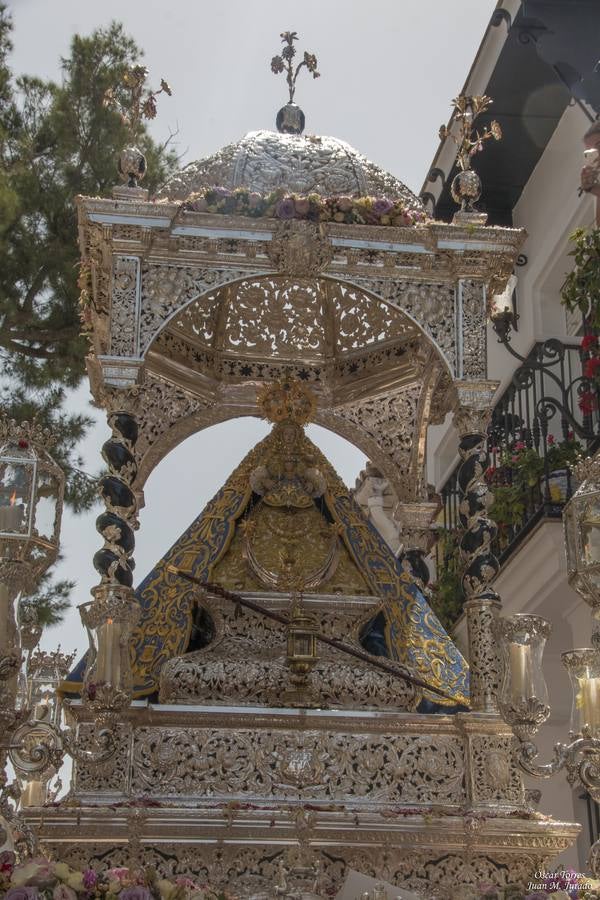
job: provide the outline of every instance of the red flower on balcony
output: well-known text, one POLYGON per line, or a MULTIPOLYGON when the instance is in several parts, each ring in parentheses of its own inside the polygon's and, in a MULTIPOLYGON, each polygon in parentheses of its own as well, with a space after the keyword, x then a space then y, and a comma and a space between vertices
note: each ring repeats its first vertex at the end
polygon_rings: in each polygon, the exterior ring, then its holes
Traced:
POLYGON ((598 337, 592 334, 588 334, 583 337, 581 343, 581 350, 588 351, 593 349, 598 346, 598 337))
POLYGON ((593 356, 586 361, 583 372, 585 378, 593 379, 600 375, 600 357, 593 356))
POLYGON ((584 414, 590 414, 598 408, 598 402, 596 397, 592 391, 585 391, 580 395, 578 403, 579 407, 584 414))

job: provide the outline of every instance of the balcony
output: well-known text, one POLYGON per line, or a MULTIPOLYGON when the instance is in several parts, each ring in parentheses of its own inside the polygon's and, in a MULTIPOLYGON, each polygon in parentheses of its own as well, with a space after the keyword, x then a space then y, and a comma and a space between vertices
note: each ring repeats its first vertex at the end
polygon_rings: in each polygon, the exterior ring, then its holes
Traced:
MULTIPOLYGON (((590 354, 582 349, 579 340, 567 343, 553 339, 536 343, 525 360, 515 371, 510 383, 496 403, 489 428, 490 465, 485 476, 495 497, 490 516, 498 523, 498 533, 492 547, 501 564, 505 564, 537 525, 545 519, 560 519, 564 505, 577 487, 572 469, 578 455, 587 455, 600 447, 600 392, 583 373, 590 354), (583 411, 580 405, 582 396, 586 397, 583 411)), ((442 507, 438 520, 440 531, 436 554, 438 576, 437 599, 444 622, 448 627, 458 616, 463 605, 458 544, 462 528, 459 515, 460 495, 457 480, 459 464, 441 489, 442 507)))

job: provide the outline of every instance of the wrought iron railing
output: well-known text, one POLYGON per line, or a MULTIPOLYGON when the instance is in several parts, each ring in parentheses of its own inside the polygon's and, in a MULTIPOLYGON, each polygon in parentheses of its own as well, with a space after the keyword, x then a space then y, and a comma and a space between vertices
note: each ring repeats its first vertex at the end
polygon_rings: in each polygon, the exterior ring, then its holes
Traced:
MULTIPOLYGON (((581 347, 580 342, 564 343, 556 339, 536 343, 526 358, 519 357, 507 343, 508 350, 523 362, 515 371, 511 382, 495 405, 489 430, 490 443, 491 487, 500 496, 511 494, 514 508, 511 521, 500 521, 494 550, 501 562, 505 561, 532 528, 543 517, 560 518, 564 504, 576 488, 569 463, 557 470, 553 462, 559 455, 557 449, 579 445, 584 456, 593 451, 600 445, 600 393, 583 373, 588 355, 581 347), (519 456, 527 451, 534 464, 532 477, 525 482, 511 471, 511 459, 518 463, 519 456), (583 410, 579 404, 583 394, 588 398, 583 410), (510 492, 503 489, 512 485, 515 489, 510 492)), ((441 490, 442 508, 439 521, 441 532, 437 553, 438 568, 454 565, 451 559, 455 542, 447 532, 452 533, 460 529, 457 466, 441 490)))

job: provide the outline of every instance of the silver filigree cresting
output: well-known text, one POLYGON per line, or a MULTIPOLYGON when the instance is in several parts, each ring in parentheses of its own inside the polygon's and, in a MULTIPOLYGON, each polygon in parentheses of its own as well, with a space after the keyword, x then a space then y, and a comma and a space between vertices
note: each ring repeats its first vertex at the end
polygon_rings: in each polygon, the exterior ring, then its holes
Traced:
POLYGON ((77 761, 95 765, 105 762, 115 753, 116 743, 113 731, 109 728, 99 728, 94 735, 92 749, 85 749, 78 743, 76 733, 70 729, 36 721, 23 723, 14 733, 9 752, 9 757, 17 775, 26 778, 48 779, 58 772, 67 754, 77 761))

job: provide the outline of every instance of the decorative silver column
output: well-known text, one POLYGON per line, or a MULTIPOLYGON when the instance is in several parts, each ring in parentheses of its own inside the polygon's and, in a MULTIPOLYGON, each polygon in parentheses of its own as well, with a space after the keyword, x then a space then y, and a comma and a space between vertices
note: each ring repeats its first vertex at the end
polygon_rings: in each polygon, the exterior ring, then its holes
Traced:
POLYGON ((398 523, 401 546, 399 557, 400 561, 406 561, 415 577, 419 579, 423 588, 426 589, 430 579, 430 574, 426 559, 437 537, 432 527, 432 523, 440 508, 440 502, 424 500, 420 502, 399 502, 394 509, 394 521, 398 523))
POLYGON ((134 452, 138 429, 134 413, 138 390, 115 392, 107 401, 108 419, 112 434, 102 447, 102 454, 109 471, 100 481, 100 493, 107 509, 96 519, 96 526, 105 544, 94 556, 94 566, 101 576, 100 584, 92 589, 93 601, 81 611, 83 621, 95 641, 91 649, 85 676, 84 701, 101 717, 110 716, 129 705, 132 693, 132 680, 129 653, 129 635, 139 616, 139 607, 133 593, 133 568, 134 532, 138 526, 137 514, 138 508, 133 486, 137 471, 134 452))
POLYGON ((465 529, 460 547, 465 566, 462 582, 466 598, 465 609, 467 616, 469 650, 471 710, 497 714, 497 695, 500 678, 500 659, 493 627, 501 606, 499 595, 489 586, 499 570, 499 563, 492 551, 491 544, 497 532, 496 524, 488 517, 488 509, 494 499, 485 480, 485 472, 488 466, 487 429, 491 416, 493 397, 499 382, 482 381, 457 384, 458 403, 454 415, 454 424, 459 434, 459 450, 462 460, 458 475, 458 482, 462 497, 459 509, 460 522, 465 529))

